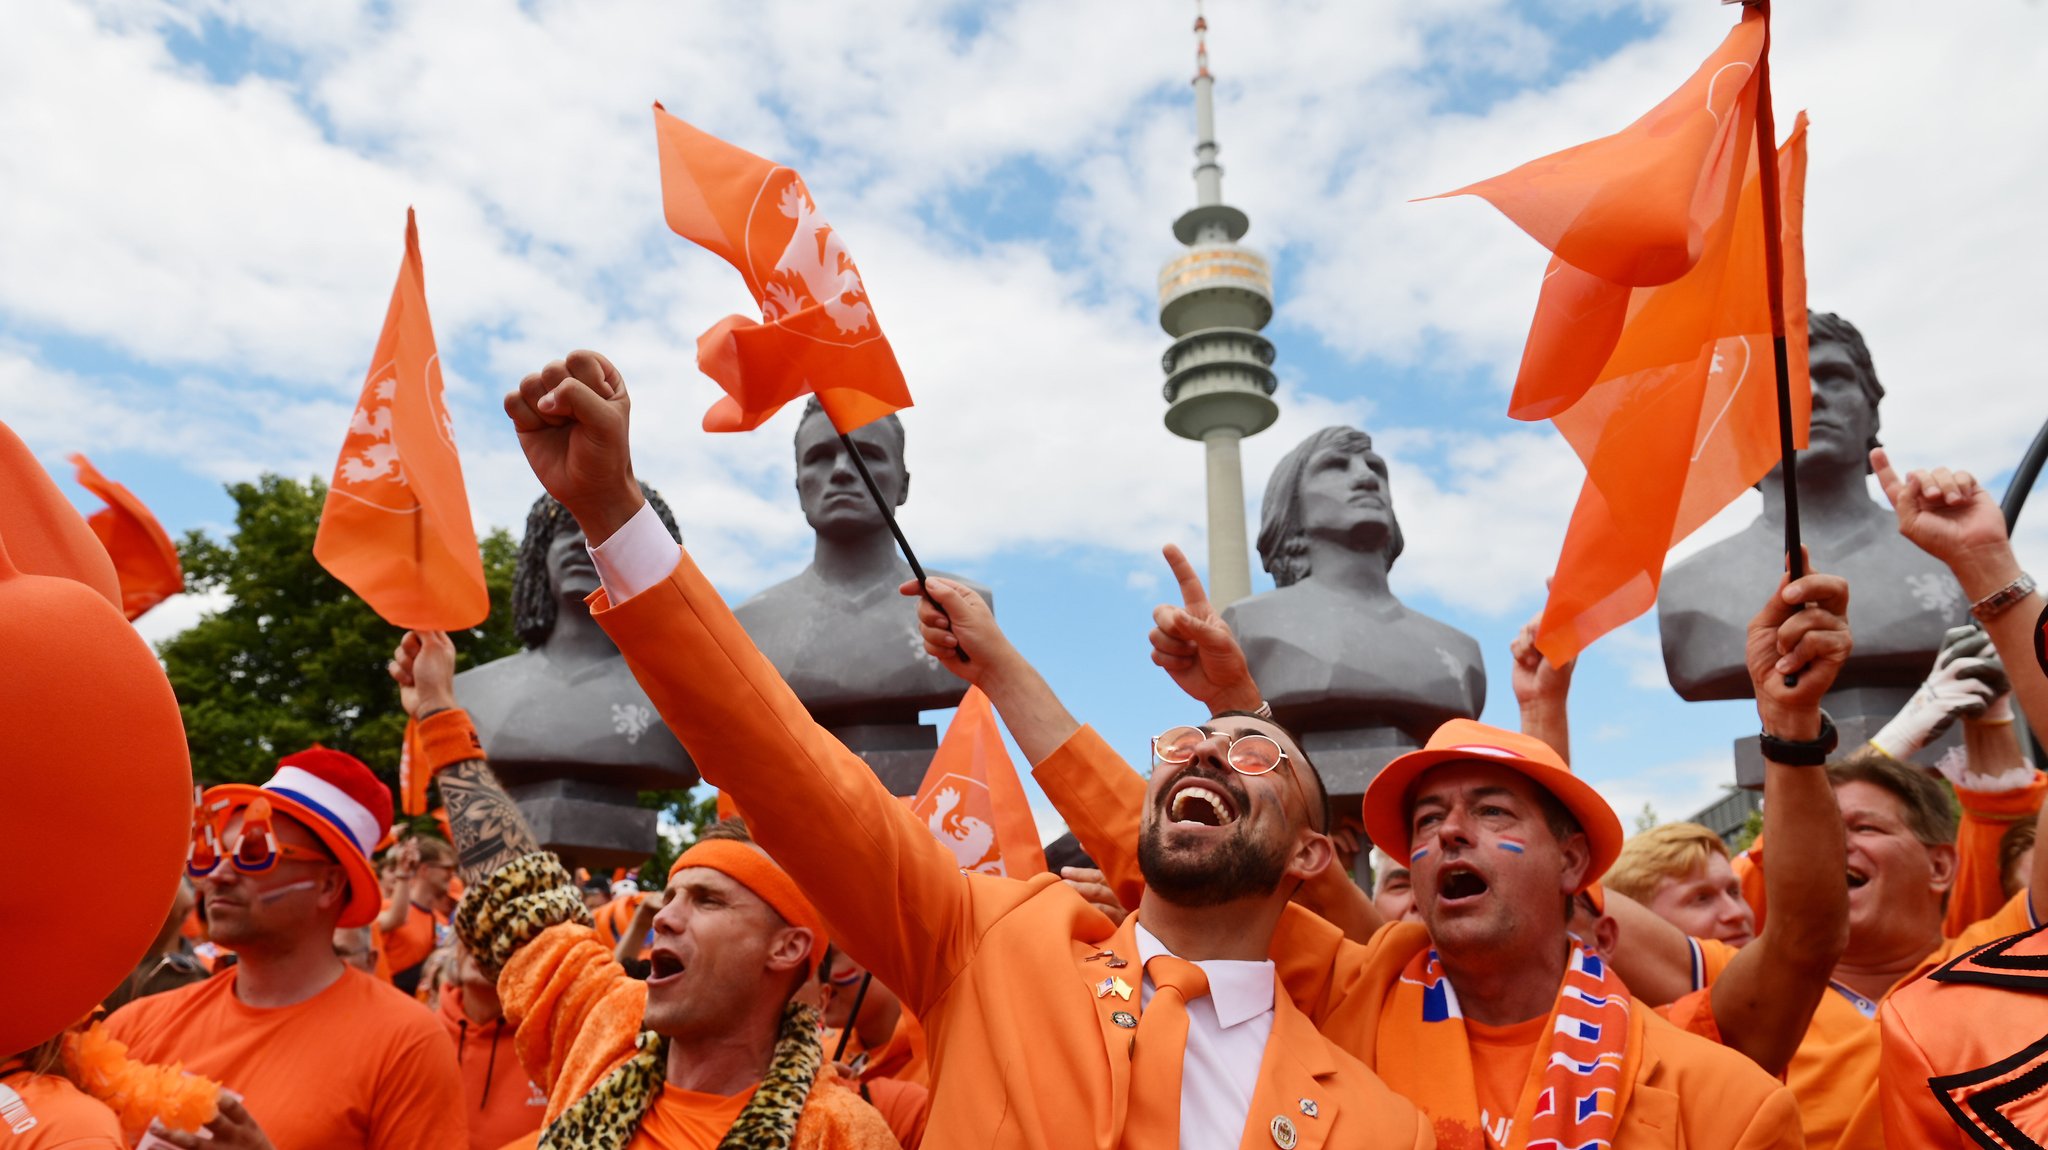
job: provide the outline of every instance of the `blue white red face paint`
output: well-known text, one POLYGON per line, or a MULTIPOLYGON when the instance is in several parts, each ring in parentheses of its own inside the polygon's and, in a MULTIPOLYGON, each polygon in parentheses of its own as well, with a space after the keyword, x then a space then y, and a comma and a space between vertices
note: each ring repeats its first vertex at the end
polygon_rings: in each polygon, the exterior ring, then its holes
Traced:
POLYGON ((1416 847, 1411 852, 1410 859, 1411 865, 1425 857, 1430 853, 1430 848, 1426 847, 1416 847))
POLYGON ((1496 844, 1501 850, 1518 855, 1525 853, 1526 847, 1524 843, 1512 839, 1502 838, 1496 844))

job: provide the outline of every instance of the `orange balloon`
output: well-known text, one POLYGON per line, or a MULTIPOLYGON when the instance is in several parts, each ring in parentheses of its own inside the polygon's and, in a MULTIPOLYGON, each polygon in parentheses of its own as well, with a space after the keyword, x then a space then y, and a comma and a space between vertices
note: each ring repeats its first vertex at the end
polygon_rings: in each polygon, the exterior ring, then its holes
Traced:
POLYGON ((123 601, 115 567, 105 547, 28 448, 4 423, 0 423, 0 539, 6 539, 15 569, 32 574, 67 578, 86 584, 119 609, 123 601))
MULTIPOLYGON (((86 1014, 132 971, 171 910, 189 838, 192 808, 191 774, 180 713, 167 678, 151 651, 113 603, 77 580, 21 572, 8 556, 9 535, 0 540, 0 784, 0 922, 0 1059, 51 1038, 86 1014), (64 892, 31 876, 64 874, 64 892)), ((94 548, 100 546, 80 520, 77 526, 94 548)))

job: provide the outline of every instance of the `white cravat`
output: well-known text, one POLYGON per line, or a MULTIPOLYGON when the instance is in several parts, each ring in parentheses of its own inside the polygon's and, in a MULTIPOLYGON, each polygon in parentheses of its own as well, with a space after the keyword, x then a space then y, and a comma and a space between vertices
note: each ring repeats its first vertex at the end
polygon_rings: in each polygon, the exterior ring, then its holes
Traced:
MULTIPOLYGON (((1209 979, 1209 994, 1187 1003, 1188 1027, 1181 1083, 1180 1150, 1232 1150, 1239 1146, 1274 1017, 1275 969, 1271 961, 1212 960, 1195 963, 1209 979)), ((1155 955, 1174 953, 1140 923, 1134 928, 1140 968, 1155 955)), ((1141 983, 1141 1006, 1150 1002, 1155 988, 1148 976, 1141 983)))

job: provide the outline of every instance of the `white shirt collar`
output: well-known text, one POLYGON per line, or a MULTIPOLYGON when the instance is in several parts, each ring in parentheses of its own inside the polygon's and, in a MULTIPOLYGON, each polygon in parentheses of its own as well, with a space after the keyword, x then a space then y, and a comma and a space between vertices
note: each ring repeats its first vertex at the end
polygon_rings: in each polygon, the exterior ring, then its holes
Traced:
MULTIPOLYGON (((1217 960, 1195 962, 1209 980, 1211 998, 1220 1027, 1229 1029, 1269 1013, 1274 1009, 1276 970, 1271 960, 1217 960)), ((1133 930, 1141 966, 1154 956, 1174 953, 1139 922, 1133 930)))

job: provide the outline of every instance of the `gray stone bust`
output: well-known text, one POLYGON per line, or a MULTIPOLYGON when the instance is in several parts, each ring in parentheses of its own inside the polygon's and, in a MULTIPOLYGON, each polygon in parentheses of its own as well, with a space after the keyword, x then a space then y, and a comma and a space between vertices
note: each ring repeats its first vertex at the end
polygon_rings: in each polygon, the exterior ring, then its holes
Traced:
MULTIPOLYGON (((796 489, 805 517, 815 532, 814 561, 799 574, 752 597, 735 609, 739 621, 814 716, 828 728, 917 723, 919 711, 956 706, 965 693, 964 684, 925 652, 917 632, 915 601, 897 590, 912 574, 831 423, 813 399, 799 422, 795 437, 796 489)), ((893 414, 854 431, 851 437, 886 499, 899 508, 908 499, 910 475, 904 463, 905 432, 893 414)), ((955 575, 928 570, 987 594, 988 590, 955 575)))
MULTIPOLYGON (((682 747, 657 714, 615 646, 592 618, 583 598, 600 586, 581 528, 559 503, 544 494, 529 513, 515 576, 513 603, 516 628, 527 647, 521 652, 466 671, 456 677, 457 694, 473 721, 494 768, 509 785, 565 777, 629 788, 658 789, 693 785, 697 775, 682 747)), ((672 534, 677 533, 672 515, 657 494, 642 487, 672 534)))
POLYGON ((1332 426, 1311 435, 1282 458, 1267 483, 1257 544, 1263 567, 1275 579, 1276 589, 1233 604, 1224 613, 1245 651, 1255 679, 1279 720, 1298 734, 1336 792, 1354 795, 1393 754, 1420 745, 1444 720, 1477 716, 1484 705, 1485 677, 1481 652, 1473 637, 1404 605, 1388 586, 1388 572, 1404 546, 1391 498, 1387 466, 1364 432, 1332 426), (1357 751, 1344 763, 1341 749, 1357 751))
MULTIPOLYGON (((1827 704, 1839 723, 1850 713, 1867 711, 1888 719, 1905 694, 1871 689, 1912 689, 1927 675, 1946 629, 1967 621, 1968 603, 1948 569, 1898 534, 1894 512, 1869 494, 1868 453, 1876 445, 1882 389, 1864 339, 1853 325, 1830 313, 1812 313, 1808 322, 1813 396, 1809 447, 1798 457, 1802 538, 1815 568, 1848 579, 1854 649, 1827 704)), ((1662 646, 1670 684, 1688 701, 1748 698, 1752 692, 1743 657, 1747 623, 1784 569, 1782 472, 1774 469, 1760 484, 1765 513, 1736 535, 1713 545, 1666 571, 1657 607, 1662 646)))

